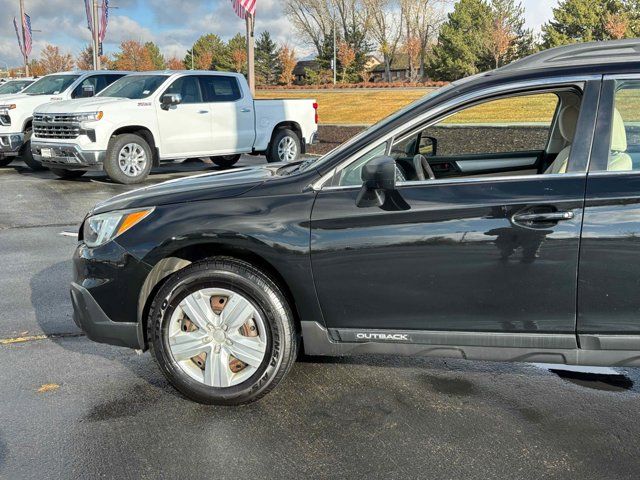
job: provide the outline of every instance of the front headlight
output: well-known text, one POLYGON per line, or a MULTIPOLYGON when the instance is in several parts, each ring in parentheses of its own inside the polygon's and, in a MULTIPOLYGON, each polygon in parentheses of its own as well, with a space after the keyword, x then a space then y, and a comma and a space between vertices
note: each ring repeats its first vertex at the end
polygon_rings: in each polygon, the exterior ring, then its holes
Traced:
POLYGON ((92 248, 105 244, 128 230, 137 224, 149 215, 155 208, 142 209, 119 211, 105 213, 92 216, 85 221, 83 231, 83 236, 85 244, 92 248))
POLYGON ((97 112, 91 112, 75 114, 73 117, 74 117, 74 121, 80 122, 91 121, 98 121, 102 119, 103 118, 103 114, 102 110, 97 112))
POLYGON ((11 104, 7 105, 0 105, 0 114, 8 114, 10 110, 12 110, 16 108, 16 104, 11 104))

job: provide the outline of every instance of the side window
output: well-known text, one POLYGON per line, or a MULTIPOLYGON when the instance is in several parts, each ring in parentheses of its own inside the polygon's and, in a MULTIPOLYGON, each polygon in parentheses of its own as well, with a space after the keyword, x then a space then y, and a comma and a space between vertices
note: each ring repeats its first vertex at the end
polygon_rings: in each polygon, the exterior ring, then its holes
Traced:
POLYGON ((233 102, 239 100, 242 96, 242 94, 237 79, 233 77, 227 76, 203 75, 200 79, 204 96, 206 102, 233 102))
POLYGON ((362 184, 361 173, 363 166, 367 164, 370 160, 385 154, 388 143, 384 143, 370 150, 364 154, 345 168, 338 172, 332 180, 331 186, 357 186, 362 184))
POLYGON ((640 82, 636 81, 618 82, 614 98, 614 105, 612 116, 607 171, 623 171, 640 170, 640 82))
POLYGON ((185 104, 202 103, 203 100, 197 76, 183 76, 174 81, 163 94, 180 94, 182 98, 182 103, 185 104))

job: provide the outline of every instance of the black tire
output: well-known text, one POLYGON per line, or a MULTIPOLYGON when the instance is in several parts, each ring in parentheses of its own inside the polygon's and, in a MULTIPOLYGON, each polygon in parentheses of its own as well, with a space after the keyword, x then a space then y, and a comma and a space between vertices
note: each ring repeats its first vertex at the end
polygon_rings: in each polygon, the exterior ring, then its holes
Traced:
POLYGON ((14 159, 14 157, 4 156, 0 156, 0 167, 4 167, 9 165, 14 159))
POLYGON ((276 284, 265 274, 248 263, 228 257, 214 257, 193 264, 169 277, 152 302, 148 319, 148 337, 151 350, 162 372, 173 386, 188 398, 203 404, 236 405, 246 404, 260 399, 274 388, 288 372, 295 361, 299 342, 291 310, 286 299, 276 284), (175 360, 170 350, 167 334, 171 317, 177 305, 189 294, 201 288, 223 288, 237 292, 247 298, 259 312, 264 321, 267 335, 267 345, 264 359, 253 375, 245 381, 234 386, 219 388, 206 385, 194 379, 184 372, 175 360))
POLYGON ((65 179, 73 179, 81 177, 87 172, 83 170, 73 170, 54 168, 50 168, 51 172, 60 178, 65 179))
POLYGON ((296 161, 299 157, 301 153, 301 140, 297 133, 287 128, 281 128, 276 131, 268 148, 266 154, 267 161, 270 163, 286 161, 291 162, 296 161), (290 138, 293 143, 294 143, 296 151, 295 158, 286 160, 280 158, 279 151, 279 144, 286 138, 290 138))
POLYGON ((238 162, 241 156, 241 155, 237 154, 235 155, 214 156, 210 157, 210 158, 215 164, 224 169, 230 168, 238 162))
POLYGON ((122 184, 134 184, 139 183, 145 180, 151 171, 153 160, 152 151, 146 140, 140 136, 135 134, 121 134, 111 139, 107 151, 104 163, 104 169, 107 174, 114 182, 122 184), (134 144, 139 146, 143 149, 146 156, 146 162, 140 173, 136 175, 128 175, 119 167, 119 155, 122 149, 129 144, 134 144))
POLYGON ((46 167, 43 166, 40 161, 34 159, 31 149, 31 130, 28 130, 25 134, 25 142, 22 146, 19 152, 19 157, 31 170, 35 171, 39 171, 46 170, 46 167))

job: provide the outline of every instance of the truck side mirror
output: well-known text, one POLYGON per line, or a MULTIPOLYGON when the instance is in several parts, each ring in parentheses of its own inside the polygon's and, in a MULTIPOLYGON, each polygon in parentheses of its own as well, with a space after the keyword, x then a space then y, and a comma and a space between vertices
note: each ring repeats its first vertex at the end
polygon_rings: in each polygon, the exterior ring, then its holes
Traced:
POLYGON ((361 175, 363 184, 356 200, 357 207, 365 207, 382 206, 385 202, 387 194, 396 190, 396 162, 392 157, 386 156, 381 156, 373 159, 362 168, 361 175))
POLYGON ((182 102, 182 98, 180 94, 175 93, 171 94, 166 94, 162 96, 161 103, 161 108, 168 111, 171 106, 176 106, 182 102))
POLYGON ((95 88, 92 84, 82 85, 81 98, 86 98, 93 97, 95 94, 95 88))

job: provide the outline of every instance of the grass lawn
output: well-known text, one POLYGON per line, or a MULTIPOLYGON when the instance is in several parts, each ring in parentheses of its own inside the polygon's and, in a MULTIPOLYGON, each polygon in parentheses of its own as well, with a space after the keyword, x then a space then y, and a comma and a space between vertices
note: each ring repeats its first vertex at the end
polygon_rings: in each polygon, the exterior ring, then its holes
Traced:
MULTIPOLYGON (((384 90, 312 91, 257 91, 257 98, 267 99, 272 98, 315 98, 319 104, 320 124, 372 124, 410 103, 429 93, 432 89, 405 89, 397 88, 384 90)), ((485 124, 515 122, 537 122, 550 123, 557 101, 554 94, 538 94, 491 102, 489 104, 476 106, 448 119, 446 123, 481 123, 485 124)))

